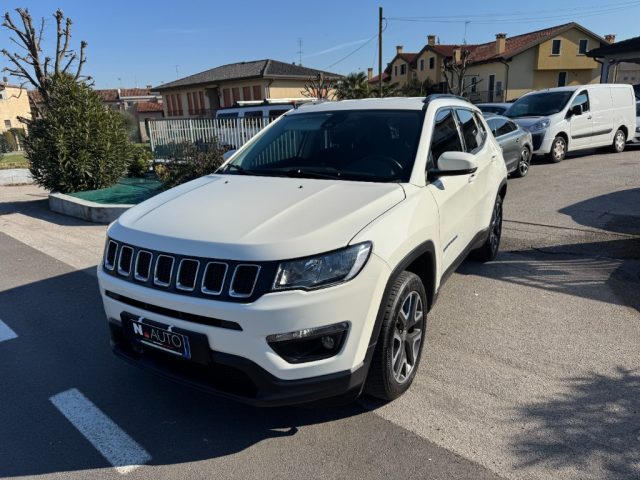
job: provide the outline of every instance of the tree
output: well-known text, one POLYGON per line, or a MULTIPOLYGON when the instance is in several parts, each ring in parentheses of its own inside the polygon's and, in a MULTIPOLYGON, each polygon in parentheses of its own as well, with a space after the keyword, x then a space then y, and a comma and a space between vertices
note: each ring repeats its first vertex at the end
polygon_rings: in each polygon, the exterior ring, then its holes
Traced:
POLYGON ((367 98, 370 96, 369 87, 366 75, 362 72, 358 72, 356 73, 351 73, 336 82, 335 91, 337 99, 341 100, 348 99, 358 99, 367 98))
POLYGON ((302 94, 308 98, 314 98, 320 100, 331 100, 335 95, 334 91, 335 87, 335 79, 319 73, 314 77, 309 78, 305 84, 302 94))
POLYGON ((29 133, 24 140, 25 150, 31 164, 30 169, 36 183, 50 190, 64 193, 102 188, 112 185, 121 176, 125 174, 130 157, 130 144, 121 116, 118 112, 107 109, 103 104, 101 97, 86 84, 77 82, 75 75, 57 74, 45 80, 43 87, 48 93, 41 116, 26 121, 29 133))
POLYGON ((28 9, 19 8, 15 9, 22 25, 18 25, 7 11, 4 15, 2 26, 11 32, 10 40, 21 49, 17 52, 10 52, 5 47, 0 51, 11 66, 4 67, 3 71, 20 80, 21 87, 31 84, 42 96, 45 102, 48 98, 49 94, 47 86, 51 84, 47 81, 54 76, 69 75, 77 82, 82 81, 89 82, 91 78, 82 76, 82 69, 86 61, 85 52, 87 45, 86 41, 81 41, 79 53, 70 48, 72 22, 59 8, 54 15, 56 23, 56 50, 53 56, 43 56, 41 44, 43 38, 45 25, 45 18, 41 18, 40 24, 37 29, 28 9))
POLYGON ((443 72, 450 93, 454 93, 458 95, 462 95, 464 88, 464 80, 471 52, 467 49, 458 49, 459 54, 458 56, 454 50, 454 56, 445 59, 443 65, 443 72))
POLYGON ((382 95, 379 95, 379 90, 377 85, 370 89, 370 98, 389 97, 400 96, 400 90, 397 84, 388 82, 383 82, 382 87, 382 95))
POLYGON ((425 96, 438 91, 433 81, 428 78, 421 82, 415 77, 412 77, 407 83, 400 88, 400 95, 408 97, 425 96))

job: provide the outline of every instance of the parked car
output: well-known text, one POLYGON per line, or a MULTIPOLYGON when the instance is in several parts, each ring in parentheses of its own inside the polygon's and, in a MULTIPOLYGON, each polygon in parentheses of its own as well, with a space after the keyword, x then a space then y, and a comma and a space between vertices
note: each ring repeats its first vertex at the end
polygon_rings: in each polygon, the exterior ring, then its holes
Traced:
POLYGON ((506 117, 497 115, 485 114, 487 123, 502 149, 508 173, 512 173, 517 177, 522 177, 526 176, 529 170, 533 148, 531 133, 527 131, 506 117))
POLYGON ((222 108, 216 111, 215 118, 220 119, 249 118, 276 118, 300 105, 316 100, 312 98, 291 98, 293 99, 254 101, 239 101, 236 106, 226 108, 222 108))
POLYGON ((640 101, 639 101, 637 102, 636 103, 636 132, 634 140, 636 143, 640 142, 640 101))
POLYGON ((484 113, 491 113, 499 115, 503 115, 508 109, 512 104, 510 103, 482 103, 475 105, 484 113))
POLYGON ((499 250, 507 173, 500 148, 475 105, 448 95, 436 95, 425 98, 385 98, 322 103, 291 110, 243 146, 217 172, 171 189, 129 210, 109 227, 103 261, 98 268, 99 284, 115 353, 131 362, 220 395, 258 405, 291 404, 337 396, 355 398, 363 391, 389 401, 406 392, 415 377, 425 339, 426 317, 446 279, 472 250, 480 261, 494 260, 499 250))
POLYGON ((547 155, 554 163, 563 160, 567 152, 598 147, 610 146, 613 152, 622 152, 627 141, 631 139, 636 128, 635 101, 632 85, 623 84, 596 84, 592 85, 559 87, 529 93, 516 100, 504 114, 532 133, 534 154, 547 155))

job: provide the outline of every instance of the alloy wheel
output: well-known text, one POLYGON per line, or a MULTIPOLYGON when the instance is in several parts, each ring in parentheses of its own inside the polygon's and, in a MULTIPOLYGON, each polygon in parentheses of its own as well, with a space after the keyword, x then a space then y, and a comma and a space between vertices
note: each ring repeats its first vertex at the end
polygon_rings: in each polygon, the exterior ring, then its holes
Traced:
POLYGON ((423 303, 419 293, 413 289, 405 298, 399 311, 396 320, 392 348, 392 353, 391 366, 393 375, 396 381, 400 384, 404 383, 410 376, 417 363, 423 336, 422 328, 424 313, 423 303))
POLYGON ((563 158, 565 154, 565 141, 559 138, 555 141, 553 149, 554 159, 559 160, 563 158))
POLYGON ((495 253, 499 246, 501 234, 502 220, 502 210, 500 201, 496 201, 493 212, 491 221, 490 232, 490 237, 489 239, 490 243, 491 251, 495 253))
POLYGON ((530 163, 530 153, 528 148, 524 148, 521 154, 520 162, 519 163, 518 167, 520 175, 521 176, 525 176, 528 172, 529 167, 530 163))
POLYGON ((619 130, 616 134, 615 141, 615 147, 618 152, 620 152, 624 150, 626 140, 625 136, 623 132, 619 130))

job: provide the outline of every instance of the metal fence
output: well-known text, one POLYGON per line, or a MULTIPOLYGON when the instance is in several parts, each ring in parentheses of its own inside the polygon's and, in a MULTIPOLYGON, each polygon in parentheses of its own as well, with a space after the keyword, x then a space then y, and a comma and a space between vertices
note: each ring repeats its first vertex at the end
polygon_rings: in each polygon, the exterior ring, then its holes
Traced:
POLYGON ((197 145, 209 145, 216 142, 220 147, 238 149, 274 119, 267 117, 253 117, 251 118, 216 119, 172 119, 150 120, 148 124, 151 147, 156 157, 169 156, 177 146, 186 143, 197 145))

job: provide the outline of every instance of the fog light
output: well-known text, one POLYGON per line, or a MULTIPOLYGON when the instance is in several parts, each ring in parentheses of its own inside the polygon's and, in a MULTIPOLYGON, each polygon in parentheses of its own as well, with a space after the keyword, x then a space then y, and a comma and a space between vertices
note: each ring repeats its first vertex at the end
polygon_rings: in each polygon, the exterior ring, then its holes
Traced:
POLYGON ((341 349, 345 341, 350 324, 347 321, 323 327, 313 328, 280 334, 269 335, 266 340, 271 348, 279 355, 289 363, 300 363, 318 360, 331 357, 337 354, 341 349))

